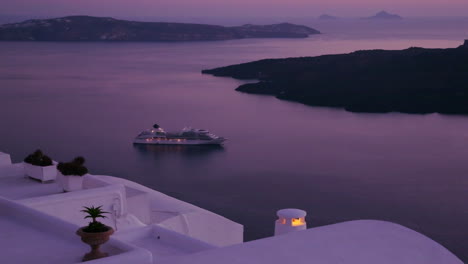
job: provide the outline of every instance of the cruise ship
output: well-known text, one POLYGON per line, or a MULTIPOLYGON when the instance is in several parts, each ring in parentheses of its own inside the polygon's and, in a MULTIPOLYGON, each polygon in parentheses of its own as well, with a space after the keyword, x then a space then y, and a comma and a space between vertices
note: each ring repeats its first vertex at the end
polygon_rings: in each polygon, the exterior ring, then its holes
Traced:
POLYGON ((206 130, 202 129, 195 129, 190 127, 186 127, 179 132, 165 132, 159 125, 155 124, 152 128, 141 132, 134 140, 133 144, 142 144, 165 145, 219 145, 223 143, 226 139, 215 135, 206 130))

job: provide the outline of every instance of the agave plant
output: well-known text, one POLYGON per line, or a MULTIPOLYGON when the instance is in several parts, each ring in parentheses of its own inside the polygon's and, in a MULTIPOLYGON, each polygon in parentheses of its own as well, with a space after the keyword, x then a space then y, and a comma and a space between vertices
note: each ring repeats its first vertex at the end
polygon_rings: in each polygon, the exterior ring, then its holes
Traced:
POLYGON ((108 231, 109 227, 96 220, 98 218, 108 218, 103 214, 107 214, 110 212, 107 212, 101 209, 102 207, 103 206, 93 207, 95 206, 88 207, 84 206, 85 209, 84 209, 80 211, 87 214, 84 218, 86 219, 89 218, 93 219, 83 231, 91 233, 104 232, 108 231))

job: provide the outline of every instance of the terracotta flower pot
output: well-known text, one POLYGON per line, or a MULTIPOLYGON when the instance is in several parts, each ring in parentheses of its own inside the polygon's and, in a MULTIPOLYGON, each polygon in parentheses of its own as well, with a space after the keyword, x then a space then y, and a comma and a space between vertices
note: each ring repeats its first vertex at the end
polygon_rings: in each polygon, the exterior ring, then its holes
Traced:
POLYGON ((83 261, 85 261, 102 258, 108 256, 108 253, 101 252, 100 250, 100 246, 108 241, 110 237, 114 232, 113 228, 108 226, 109 230, 105 232, 91 233, 82 231, 87 227, 81 227, 81 228, 77 230, 76 234, 80 236, 82 241, 87 244, 91 246, 91 251, 83 256, 83 261))

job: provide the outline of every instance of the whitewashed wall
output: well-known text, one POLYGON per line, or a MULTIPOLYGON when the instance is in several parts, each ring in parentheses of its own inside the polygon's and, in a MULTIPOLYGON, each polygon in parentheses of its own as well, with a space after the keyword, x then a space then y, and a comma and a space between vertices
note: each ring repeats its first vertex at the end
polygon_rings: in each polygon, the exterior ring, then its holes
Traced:
MULTIPOLYGON (((79 225, 64 221, 59 218, 34 209, 17 202, 11 201, 0 197, 0 209, 3 218, 10 218, 16 222, 33 229, 41 230, 44 234, 44 243, 55 237, 59 237, 63 239, 68 243, 82 243, 77 237, 75 233, 79 225)), ((153 258, 151 253, 145 249, 139 248, 111 237, 110 241, 105 244, 104 250, 108 252, 112 252, 110 257, 97 260, 85 262, 91 264, 114 264, 129 263, 148 264, 153 263, 153 258)), ((27 244, 28 238, 27 233, 23 234, 25 242, 25 247, 20 254, 27 254, 27 244)), ((83 253, 79 252, 80 255, 85 253, 89 246, 80 244, 84 251, 83 253)))
POLYGON ((243 226, 234 222, 228 222, 225 218, 210 212, 196 211, 187 213, 183 213, 163 221, 158 224, 161 226, 180 233, 206 242, 213 245, 221 247, 242 243, 243 241, 243 226))
POLYGON ((162 243, 166 246, 172 246, 175 248, 179 248, 183 249, 187 253, 194 253, 217 248, 217 247, 197 239, 195 239, 157 225, 152 225, 141 228, 133 229, 118 233, 115 237, 125 242, 132 243, 138 240, 145 239, 149 242, 148 238, 153 238, 155 243, 162 243))
POLYGON ((119 218, 125 217, 127 213, 127 207, 124 186, 116 184, 104 187, 84 190, 66 193, 44 196, 26 199, 19 201, 23 204, 48 214, 53 215, 62 219, 80 226, 86 226, 91 219, 84 219, 85 213, 80 211, 83 210, 83 206, 101 206, 104 211, 111 212, 105 215, 108 217, 99 221, 118 230, 119 226, 117 225, 119 218))
MULTIPOLYGON (((243 226, 233 221, 204 209, 174 198, 139 184, 123 179, 110 176, 99 175, 93 177, 97 177, 102 181, 115 184, 118 183, 123 184, 128 188, 139 190, 146 193, 149 201, 150 213, 150 219, 149 223, 154 224, 158 224, 166 228, 208 243, 212 245, 220 247, 243 243, 243 226)), ((138 205, 129 203, 129 207, 134 207, 138 205)))

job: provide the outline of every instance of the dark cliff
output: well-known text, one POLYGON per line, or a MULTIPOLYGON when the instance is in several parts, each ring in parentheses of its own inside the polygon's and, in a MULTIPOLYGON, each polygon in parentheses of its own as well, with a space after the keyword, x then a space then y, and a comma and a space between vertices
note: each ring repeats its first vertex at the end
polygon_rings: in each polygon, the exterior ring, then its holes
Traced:
POLYGON ((314 106, 321 106, 342 107, 349 111, 360 112, 389 112, 393 111, 409 113, 427 113, 468 114, 468 40, 465 44, 457 48, 445 49, 434 49, 412 48, 396 51, 375 50, 359 51, 348 54, 311 57, 264 60, 203 71, 203 73, 219 76, 227 76, 239 79, 260 79, 258 83, 242 85, 236 90, 249 93, 272 94, 281 99, 291 100, 314 106))

